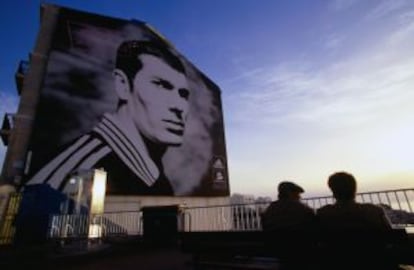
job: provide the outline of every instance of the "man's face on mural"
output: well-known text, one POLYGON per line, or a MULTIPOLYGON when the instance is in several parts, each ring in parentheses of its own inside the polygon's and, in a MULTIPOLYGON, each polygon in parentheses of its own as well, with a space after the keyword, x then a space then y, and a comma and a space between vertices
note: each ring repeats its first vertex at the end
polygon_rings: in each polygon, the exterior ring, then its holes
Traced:
POLYGON ((138 71, 132 82, 132 87, 131 96, 128 104, 133 122, 137 129, 148 139, 156 143, 161 143, 171 145, 180 145, 182 142, 189 105, 189 97, 190 93, 185 75, 174 69, 161 59, 155 56, 147 54, 139 55, 139 58, 143 63, 142 69, 138 71))

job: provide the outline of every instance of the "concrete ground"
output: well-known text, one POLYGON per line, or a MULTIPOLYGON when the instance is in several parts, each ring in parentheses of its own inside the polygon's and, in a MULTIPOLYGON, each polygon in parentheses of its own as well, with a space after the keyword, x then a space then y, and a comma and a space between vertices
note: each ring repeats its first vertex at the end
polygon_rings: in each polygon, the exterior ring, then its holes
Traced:
POLYGON ((94 270, 119 269, 126 270, 130 269, 157 270, 188 270, 192 269, 191 262, 191 255, 182 253, 176 245, 164 246, 151 246, 140 243, 129 243, 113 244, 107 245, 98 245, 88 248, 75 245, 67 245, 63 248, 49 245, 38 246, 14 247, 2 247, 0 250, 0 270, 17 269, 23 269, 28 267, 38 269, 61 269, 94 270))
MULTIPOLYGON (((192 255, 182 252, 178 244, 174 243, 167 245, 150 245, 139 239, 132 239, 132 240, 107 243, 88 246, 84 244, 71 243, 61 246, 54 244, 53 245, 9 247, 0 246, 0 270, 31 268, 29 269, 52 269, 67 270, 71 269, 84 270, 105 270, 110 269, 133 270, 189 270, 194 269, 192 262, 192 255)), ((272 263, 258 263, 257 260, 251 268, 244 262, 243 269, 279 269, 272 263)), ((233 267, 228 267, 206 266, 202 269, 238 269, 233 267)), ((406 265, 400 268, 407 270, 414 270, 413 266, 406 265)))

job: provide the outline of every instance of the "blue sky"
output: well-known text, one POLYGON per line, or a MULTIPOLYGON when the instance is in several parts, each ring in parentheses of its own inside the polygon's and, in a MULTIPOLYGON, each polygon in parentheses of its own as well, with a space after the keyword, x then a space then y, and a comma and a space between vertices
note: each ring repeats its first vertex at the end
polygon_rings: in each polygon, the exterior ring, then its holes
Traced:
MULTIPOLYGON (((275 196, 277 182, 288 179, 295 181, 305 188, 307 196, 329 194, 325 181, 333 171, 346 170, 351 172, 359 179, 359 191, 414 187, 414 52, 414 1, 408 0, 334 0, 330 1, 208 0, 89 1, 72 0, 48 2, 90 12, 127 19, 133 18, 148 22, 174 44, 176 48, 217 84, 222 90, 227 149, 232 193, 275 196)), ((39 25, 39 10, 41 1, 6 0, 0 3, 2 47, 0 62, 0 113, 16 111, 18 98, 15 90, 14 75, 19 60, 27 58, 34 45, 39 25)), ((0 146, 0 164, 4 157, 5 148, 0 146)))

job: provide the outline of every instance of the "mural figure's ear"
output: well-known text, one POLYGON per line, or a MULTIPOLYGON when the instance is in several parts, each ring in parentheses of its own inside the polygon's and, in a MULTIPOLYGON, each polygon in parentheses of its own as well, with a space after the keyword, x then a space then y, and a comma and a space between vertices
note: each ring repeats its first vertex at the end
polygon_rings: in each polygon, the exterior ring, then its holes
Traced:
POLYGON ((128 78, 125 73, 121 70, 119 69, 115 69, 113 72, 113 74, 115 82, 115 89, 119 99, 123 101, 128 101, 129 96, 130 92, 130 85, 128 79, 128 78))

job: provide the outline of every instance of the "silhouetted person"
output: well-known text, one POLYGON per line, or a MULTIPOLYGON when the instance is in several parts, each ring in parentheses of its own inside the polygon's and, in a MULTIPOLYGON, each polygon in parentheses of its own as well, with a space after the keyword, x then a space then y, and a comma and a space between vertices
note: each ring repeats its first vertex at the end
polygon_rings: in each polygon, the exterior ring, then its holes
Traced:
POLYGON ((317 210, 317 217, 320 230, 321 242, 321 246, 325 248, 322 253, 321 261, 324 269, 397 269, 388 256, 386 250, 386 238, 391 231, 392 227, 382 208, 373 204, 363 203, 359 203, 355 201, 357 187, 357 183, 353 175, 346 172, 338 172, 331 175, 328 180, 328 185, 331 190, 336 201, 334 204, 324 206, 317 210))
POLYGON ((391 229, 391 225, 382 208, 373 204, 363 203, 357 203, 355 200, 357 185, 356 181, 353 175, 345 172, 338 172, 331 175, 328 180, 328 185, 331 190, 336 201, 334 204, 324 206, 317 210, 317 214, 320 224, 324 227, 346 229, 375 229, 384 230, 391 229))
POLYGON ((312 257, 311 252, 313 248, 313 229, 315 218, 314 210, 300 201, 304 189, 298 185, 292 182, 281 182, 278 186, 278 200, 272 202, 262 215, 262 225, 263 229, 267 234, 266 239, 268 248, 273 250, 275 254, 280 260, 283 269, 301 269, 305 266, 310 266, 312 257))
POLYGON ((281 182, 278 187, 278 200, 272 202, 265 211, 262 216, 262 224, 263 230, 270 231, 272 230, 285 229, 293 230, 306 228, 313 223, 315 215, 313 209, 301 202, 301 195, 304 191, 304 189, 298 185, 292 182, 281 182))

